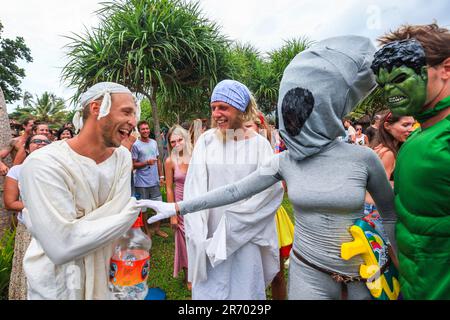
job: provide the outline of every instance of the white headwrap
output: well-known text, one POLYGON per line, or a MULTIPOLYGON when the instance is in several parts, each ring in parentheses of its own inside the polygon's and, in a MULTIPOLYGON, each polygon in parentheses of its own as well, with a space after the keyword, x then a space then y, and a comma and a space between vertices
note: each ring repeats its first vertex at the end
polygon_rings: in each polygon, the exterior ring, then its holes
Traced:
MULTIPOLYGON (((100 108, 99 114, 97 119, 101 119, 109 114, 111 106, 111 93, 126 93, 133 94, 127 87, 116 83, 110 82, 101 82, 96 84, 89 88, 86 92, 81 95, 80 100, 80 108, 76 111, 72 121, 74 125, 76 131, 80 130, 83 126, 83 122, 82 117, 83 108, 89 103, 99 98, 103 97, 103 99, 100 108)), ((137 108, 136 115, 137 121, 139 121, 141 111, 140 110, 140 104, 136 103, 137 108)))

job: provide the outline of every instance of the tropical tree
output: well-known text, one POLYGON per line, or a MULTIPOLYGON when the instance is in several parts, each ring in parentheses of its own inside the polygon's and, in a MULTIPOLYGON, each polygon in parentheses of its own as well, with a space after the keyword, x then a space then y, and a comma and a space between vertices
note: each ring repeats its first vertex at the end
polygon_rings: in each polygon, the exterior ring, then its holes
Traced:
POLYGON ((290 39, 286 40, 280 49, 273 50, 269 54, 269 58, 271 63, 271 67, 275 74, 276 74, 277 78, 281 79, 284 71, 287 66, 297 54, 309 48, 315 42, 306 37, 301 37, 296 39, 290 39))
POLYGON ((0 21, 0 87, 3 91, 5 102, 10 103, 21 98, 21 94, 20 83, 20 79, 25 77, 25 70, 17 65, 18 60, 24 60, 27 62, 32 62, 32 59, 30 50, 26 45, 22 37, 17 37, 14 40, 1 37, 3 26, 0 21))
POLYGON ((13 119, 20 123, 26 119, 27 118, 31 117, 31 114, 33 110, 31 106, 26 107, 20 106, 16 106, 16 108, 9 114, 9 118, 12 119, 13 119))
POLYGON ((268 68, 263 68, 260 77, 258 77, 258 89, 255 91, 264 108, 265 112, 269 113, 275 111, 278 99, 278 93, 280 84, 284 71, 288 65, 296 55, 310 47, 315 42, 305 37, 302 37, 294 39, 289 39, 285 41, 281 48, 273 50, 268 53, 268 68))
POLYGON ((235 43, 230 48, 227 54, 227 62, 229 65, 229 69, 227 72, 228 77, 243 83, 251 89, 255 88, 257 83, 256 76, 261 67, 264 62, 261 57, 260 53, 255 47, 248 43, 247 44, 235 43))
POLYGON ((267 74, 270 70, 268 62, 264 60, 260 52, 255 47, 249 44, 234 43, 230 48, 226 57, 228 68, 225 73, 227 78, 230 78, 244 83, 253 93, 258 103, 259 108, 265 111, 265 104, 264 97, 260 95, 260 90, 262 79, 267 76, 267 74))
MULTIPOLYGON (((180 0, 128 0, 122 1, 103 3, 103 7, 96 12, 100 18, 100 26, 83 35, 75 35, 68 37, 71 41, 68 54, 70 60, 63 70, 62 78, 78 89, 78 94, 93 84, 100 81, 112 81, 124 84, 133 91, 142 95, 150 101, 155 134, 162 154, 158 108, 158 101, 187 101, 186 94, 192 88, 208 90, 214 86, 218 78, 219 63, 223 58, 228 41, 220 33, 217 25, 203 17, 197 2, 186 3, 180 0)), ((174 108, 181 104, 171 104, 174 108)))
POLYGON ((370 121, 372 121, 375 115, 384 111, 388 109, 385 103, 383 96, 383 92, 382 88, 378 87, 373 91, 364 99, 357 105, 353 112, 349 114, 350 117, 357 120, 367 115, 370 121))
POLYGON ((11 117, 19 121, 21 121, 27 118, 31 117, 38 121, 49 123, 55 126, 59 126, 66 122, 70 112, 66 108, 64 99, 57 97, 54 93, 45 92, 40 96, 36 95, 34 100, 29 92, 25 92, 23 101, 24 105, 23 107, 17 107, 13 113, 11 113, 11 117))

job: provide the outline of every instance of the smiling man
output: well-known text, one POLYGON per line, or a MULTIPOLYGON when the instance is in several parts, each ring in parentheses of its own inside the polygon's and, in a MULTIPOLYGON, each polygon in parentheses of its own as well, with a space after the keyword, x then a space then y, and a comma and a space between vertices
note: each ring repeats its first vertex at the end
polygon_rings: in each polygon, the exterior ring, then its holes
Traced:
POLYGON ((406 299, 450 299, 450 146, 450 33, 448 29, 442 28, 435 24, 420 26, 405 25, 393 32, 382 37, 379 42, 386 45, 375 54, 372 69, 377 77, 377 82, 384 90, 386 101, 393 114, 402 116, 409 115, 414 116, 422 126, 411 134, 399 151, 394 174, 395 186, 395 204, 398 217, 396 228, 396 235, 399 255, 401 289, 406 299))
MULTIPOLYGON (((149 123, 142 119, 137 126, 140 136, 140 137, 133 145, 131 150, 133 162, 133 168, 136 169, 134 177, 134 187, 135 193, 139 194, 142 199, 149 199, 162 201, 162 195, 160 189, 164 179, 161 162, 156 141, 150 138, 150 130, 149 123)), ((168 238, 168 234, 160 229, 160 222, 156 222, 153 227, 155 234, 164 238, 168 238)))
POLYGON ((78 136, 71 139, 58 141, 29 156, 24 163, 19 181, 22 197, 25 207, 23 211, 24 222, 32 235, 32 240, 24 258, 24 265, 28 286, 28 299, 108 299, 109 262, 113 251, 113 242, 128 230, 136 219, 139 212, 135 199, 131 197, 130 175, 132 164, 129 151, 120 144, 127 134, 136 124, 136 104, 130 91, 122 85, 106 82, 102 82, 93 86, 81 96, 81 108, 74 119, 77 126, 84 124, 78 136))
MULTIPOLYGON (((279 270, 278 242, 275 225, 274 215, 281 203, 284 194, 279 183, 257 195, 230 205, 201 211, 197 214, 184 217, 188 258, 189 281, 192 282, 192 300, 221 300, 238 299, 261 300, 265 299, 265 290, 279 270)), ((207 192, 236 181, 256 170, 273 155, 270 143, 259 134, 245 135, 243 124, 258 113, 256 103, 249 90, 244 84, 233 80, 223 80, 216 85, 211 96, 212 123, 214 128, 202 134, 196 142, 186 179, 184 190, 184 199, 192 199, 207 192)))

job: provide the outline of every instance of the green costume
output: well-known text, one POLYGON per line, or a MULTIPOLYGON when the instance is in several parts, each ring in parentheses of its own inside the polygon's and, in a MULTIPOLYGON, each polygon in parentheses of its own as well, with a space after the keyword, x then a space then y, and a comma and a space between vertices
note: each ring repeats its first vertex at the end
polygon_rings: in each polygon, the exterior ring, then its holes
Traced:
MULTIPOLYGON (((394 175, 395 184, 394 188, 397 217, 396 236, 398 250, 401 291, 405 299, 450 299, 450 115, 427 129, 417 129, 402 146, 398 155, 394 175)), ((442 100, 431 110, 421 111, 425 102, 427 78, 425 54, 419 42, 411 40, 397 41, 388 44, 376 53, 372 68, 377 77, 377 81, 384 90, 386 102, 395 115, 413 115, 421 124, 450 106, 450 96, 442 100)))
MULTIPOLYGON (((436 124, 426 129, 417 129, 402 146, 397 158, 394 176, 395 203, 398 219, 396 227, 396 235, 400 267, 400 279, 402 295, 406 299, 450 299, 450 115, 436 124)), ((450 106, 450 97, 446 97, 447 105, 450 106)))

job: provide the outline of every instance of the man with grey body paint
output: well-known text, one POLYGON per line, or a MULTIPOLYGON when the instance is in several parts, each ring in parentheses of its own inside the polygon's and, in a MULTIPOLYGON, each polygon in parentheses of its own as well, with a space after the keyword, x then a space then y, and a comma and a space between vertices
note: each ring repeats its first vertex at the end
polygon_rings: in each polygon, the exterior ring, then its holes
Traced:
POLYGON ((395 217, 392 189, 386 177, 383 166, 376 154, 370 149, 342 142, 336 139, 344 133, 341 121, 376 85, 370 67, 375 49, 368 38, 356 36, 345 36, 326 39, 297 55, 285 70, 281 83, 278 110, 281 135, 287 147, 287 151, 274 156, 267 167, 279 168, 273 175, 260 170, 235 183, 206 194, 198 198, 173 204, 154 202, 140 203, 159 211, 161 218, 179 213, 184 214, 206 208, 221 206, 250 196, 281 180, 285 180, 289 191, 289 198, 295 210, 295 237, 290 259, 288 293, 288 299, 370 299, 370 293, 364 282, 357 281, 362 258, 357 256, 347 261, 342 259, 340 253, 342 244, 353 240, 348 230, 355 220, 364 216, 364 201, 366 188, 372 196, 384 220, 384 228, 390 230, 394 227, 395 217))

